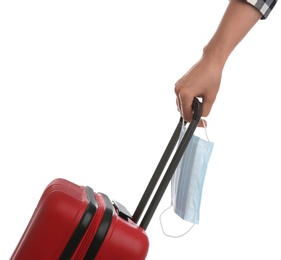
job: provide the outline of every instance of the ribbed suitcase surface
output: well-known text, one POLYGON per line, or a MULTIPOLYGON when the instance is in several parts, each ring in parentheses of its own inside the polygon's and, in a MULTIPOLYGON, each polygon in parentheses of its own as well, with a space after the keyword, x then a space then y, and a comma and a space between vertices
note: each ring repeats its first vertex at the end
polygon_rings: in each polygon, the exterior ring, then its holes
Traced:
POLYGON ((101 259, 105 260, 116 259, 129 259, 144 260, 147 254, 149 242, 145 231, 132 221, 124 216, 119 216, 114 205, 105 194, 100 193, 96 193, 89 187, 79 186, 65 179, 54 179, 46 188, 41 197, 29 223, 10 260, 55 260, 59 259, 64 260, 75 259, 80 260, 85 259, 101 259))

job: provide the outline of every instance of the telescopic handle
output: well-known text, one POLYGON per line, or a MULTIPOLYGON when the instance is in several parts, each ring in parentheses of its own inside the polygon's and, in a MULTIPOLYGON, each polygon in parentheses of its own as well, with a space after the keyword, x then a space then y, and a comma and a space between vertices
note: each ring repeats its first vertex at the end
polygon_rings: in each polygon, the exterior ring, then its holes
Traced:
MULTIPOLYGON (((184 136, 175 153, 155 194, 144 216, 140 225, 144 230, 146 230, 157 207, 177 167, 192 136, 195 131, 198 124, 201 118, 202 112, 202 103, 196 98, 194 98, 192 106, 193 112, 193 116, 188 128, 186 131, 184 136)), ((138 205, 132 218, 132 220, 136 223, 138 222, 153 192, 172 153, 178 141, 181 130, 183 119, 181 118, 173 134, 153 175, 138 205)))

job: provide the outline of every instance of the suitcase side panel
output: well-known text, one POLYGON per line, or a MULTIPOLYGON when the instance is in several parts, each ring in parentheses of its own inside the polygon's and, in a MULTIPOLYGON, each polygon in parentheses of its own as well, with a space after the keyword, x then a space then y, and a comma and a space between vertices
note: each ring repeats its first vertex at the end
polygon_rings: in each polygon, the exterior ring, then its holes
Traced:
POLYGON ((143 260, 146 258, 148 252, 149 246, 149 241, 146 232, 140 227, 130 219, 126 220, 117 215, 117 214, 114 210, 114 213, 111 225, 106 237, 97 255, 96 260, 122 260, 126 259, 143 260))
POLYGON ((42 260, 59 259, 60 255, 67 244, 71 236, 75 230, 86 209, 88 204, 88 200, 85 188, 62 179, 56 179, 49 184, 44 191, 34 212, 27 227, 11 257, 12 260, 38 259, 42 260))

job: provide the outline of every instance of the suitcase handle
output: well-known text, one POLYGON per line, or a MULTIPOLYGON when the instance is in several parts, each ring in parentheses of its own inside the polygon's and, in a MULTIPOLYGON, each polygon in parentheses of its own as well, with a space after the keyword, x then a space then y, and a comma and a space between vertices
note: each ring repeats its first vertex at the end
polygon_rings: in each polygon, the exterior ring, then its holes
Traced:
MULTIPOLYGON (((157 207, 172 177, 176 169, 193 134, 194 133, 201 118, 202 112, 202 103, 196 98, 194 98, 192 106, 193 111, 193 115, 192 120, 189 125, 182 140, 179 145, 171 161, 169 166, 166 171, 145 214, 140 225, 144 230, 146 230, 157 207)), ((182 126, 183 122, 183 118, 181 117, 175 130, 162 156, 158 165, 155 170, 153 175, 138 205, 133 215, 132 220, 136 223, 138 222, 153 192, 172 153, 178 141, 182 126)))

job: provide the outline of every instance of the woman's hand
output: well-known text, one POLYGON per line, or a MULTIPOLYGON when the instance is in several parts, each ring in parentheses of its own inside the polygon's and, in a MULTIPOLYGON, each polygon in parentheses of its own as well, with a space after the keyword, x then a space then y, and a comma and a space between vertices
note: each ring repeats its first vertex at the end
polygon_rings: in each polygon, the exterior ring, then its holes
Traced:
MULTIPOLYGON (((207 117, 211 110, 213 104, 216 98, 220 85, 222 73, 222 68, 216 64, 215 59, 212 61, 212 57, 208 57, 208 55, 204 55, 181 79, 179 79, 175 85, 175 89, 177 105, 178 109, 185 121, 190 122, 192 118, 192 104, 194 97, 202 98, 202 102, 203 108, 202 113, 202 117, 207 117)), ((203 126, 203 122, 199 122, 199 126, 203 126)))

